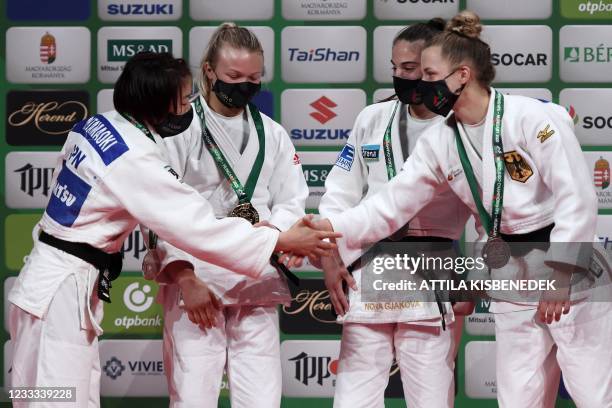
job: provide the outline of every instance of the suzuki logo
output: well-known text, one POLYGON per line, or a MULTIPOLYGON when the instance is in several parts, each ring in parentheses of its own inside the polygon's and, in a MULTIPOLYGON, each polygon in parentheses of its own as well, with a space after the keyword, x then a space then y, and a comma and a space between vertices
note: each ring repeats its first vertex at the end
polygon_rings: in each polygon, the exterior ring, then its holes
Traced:
POLYGON ((326 123, 338 115, 329 108, 337 108, 337 104, 325 96, 323 96, 310 104, 317 111, 309 113, 311 114, 309 115, 322 124, 326 123))

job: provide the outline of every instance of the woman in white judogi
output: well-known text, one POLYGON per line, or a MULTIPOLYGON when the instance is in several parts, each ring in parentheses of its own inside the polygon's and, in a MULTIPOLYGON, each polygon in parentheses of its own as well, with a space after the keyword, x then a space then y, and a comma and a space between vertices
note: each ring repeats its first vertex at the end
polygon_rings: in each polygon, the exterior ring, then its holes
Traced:
MULTIPOLYGON (((58 160, 47 207, 33 234, 34 246, 9 295, 9 326, 13 356, 10 366, 10 387, 60 387, 72 389, 54 394, 59 398, 72 399, 71 407, 95 407, 100 405, 100 361, 98 353, 98 336, 102 334, 103 301, 109 301, 113 291, 109 284, 121 273, 121 247, 125 238, 139 222, 150 226, 165 239, 201 258, 256 279, 264 273, 272 251, 302 251, 309 237, 299 233, 300 227, 284 234, 270 228, 254 228, 241 219, 217 219, 210 204, 193 189, 182 182, 162 155, 157 125, 167 120, 169 108, 176 117, 191 109, 187 96, 191 89, 191 75, 185 61, 166 53, 140 53, 129 60, 115 85, 114 100, 115 110, 92 116, 76 124, 69 133, 58 160)), ((197 279, 185 287, 185 307, 195 314, 201 311, 197 299, 201 288, 197 279)), ((12 401, 15 406, 57 406, 56 402, 16 399, 12 401)))
MULTIPOLYGON (((308 190, 298 157, 285 129, 248 103, 259 89, 263 70, 263 50, 255 35, 247 29, 226 23, 219 27, 211 39, 201 65, 200 95, 194 102, 195 117, 189 130, 183 134, 165 139, 170 162, 181 171, 184 181, 197 189, 211 204, 218 218, 225 218, 242 203, 242 216, 251 217, 257 212, 259 219, 249 218, 257 226, 267 225, 284 231, 303 216, 308 190), (223 166, 230 168, 240 181, 248 197, 241 199, 226 177, 223 166), (202 132, 202 118, 206 123, 202 132)), ((217 406, 224 367, 227 371, 232 407, 279 407, 281 397, 281 374, 277 304, 291 301, 285 276, 271 265, 258 280, 242 277, 230 271, 202 261, 160 242, 162 269, 195 269, 196 275, 207 284, 211 292, 207 323, 198 327, 181 307, 181 295, 176 285, 168 285, 162 289, 160 298, 165 310, 164 345, 164 358, 172 406, 217 406)))
MULTIPOLYGON (((353 209, 329 217, 330 227, 344 234, 344 245, 355 250, 364 244, 386 237, 416 215, 435 195, 437 186, 447 183, 469 207, 477 219, 481 232, 486 233, 493 245, 512 240, 563 243, 567 250, 561 252, 551 245, 551 251, 531 250, 528 257, 552 261, 559 281, 568 279, 569 272, 589 273, 589 251, 583 251, 585 245, 570 245, 594 241, 597 212, 597 203, 593 185, 569 116, 561 119, 557 111, 536 100, 519 96, 504 96, 489 86, 494 76, 489 46, 478 38, 481 28, 478 17, 471 12, 462 12, 449 23, 445 32, 435 37, 422 52, 423 81, 420 90, 429 109, 445 116, 453 109, 454 114, 429 129, 405 164, 402 172, 379 193, 353 209)), ((506 301, 493 301, 492 312, 496 313, 497 371, 497 390, 500 407, 532 407, 549 406, 554 402, 546 398, 554 384, 549 377, 550 361, 556 358, 564 374, 565 385, 578 407, 612 406, 612 350, 607 343, 612 334, 612 315, 609 302, 581 301, 571 305, 566 292, 561 298, 550 298, 544 293, 538 305, 522 305, 506 301)), ((503 271, 515 267, 513 258, 503 271)), ((589 296, 596 292, 582 291, 589 296)))
MULTIPOLYGON (((330 296, 343 327, 339 367, 334 400, 334 407, 376 407, 384 405, 384 394, 394 356, 400 369, 406 402, 411 407, 452 407, 454 399, 454 362, 456 348, 454 342, 460 338, 461 325, 455 322, 450 302, 441 302, 442 315, 437 302, 395 302, 388 301, 370 302, 362 301, 361 284, 362 267, 356 267, 352 273, 357 289, 349 291, 348 310, 338 270, 323 258, 322 263, 330 296), (440 319, 445 319, 444 329, 440 319)), ((319 206, 320 215, 325 217, 345 211, 378 192, 401 168, 404 162, 414 149, 418 139, 429 126, 444 119, 425 108, 416 90, 422 74, 420 61, 421 51, 425 42, 444 29, 445 20, 435 19, 427 23, 418 23, 404 29, 394 38, 392 51, 393 81, 397 98, 367 106, 358 116, 344 151, 354 151, 352 161, 339 160, 326 179, 326 189, 319 206)), ((447 247, 446 255, 452 254, 453 241, 460 238, 470 211, 445 183, 437 190, 435 198, 390 239, 395 242, 406 242, 405 247, 416 246, 424 250, 431 241, 430 251, 447 247)), ((340 240, 339 250, 343 257, 351 256, 340 240)))

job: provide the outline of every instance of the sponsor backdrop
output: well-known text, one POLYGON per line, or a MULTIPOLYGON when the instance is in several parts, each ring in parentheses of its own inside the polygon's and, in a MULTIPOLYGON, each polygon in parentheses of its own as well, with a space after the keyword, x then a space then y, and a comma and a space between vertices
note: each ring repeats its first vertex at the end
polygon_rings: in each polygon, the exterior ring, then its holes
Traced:
MULTIPOLYGON (((329 171, 340 153, 339 166, 349 166, 356 152, 342 148, 361 108, 391 94, 390 50, 393 36, 408 23, 439 16, 447 18, 466 8, 479 12, 485 23, 483 37, 490 42, 497 71, 497 85, 505 91, 558 102, 570 110, 597 189, 600 212, 599 237, 612 248, 612 189, 610 182, 612 150, 612 24, 612 0, 170 0, 4 0, 0 15, 0 74, 4 85, 0 90, 0 111, 4 118, 0 133, 0 156, 4 163, 0 186, 5 195, 2 203, 3 289, 5 296, 32 246, 32 230, 51 194, 55 194, 51 181, 59 149, 71 127, 86 116, 112 108, 112 86, 127 59, 141 50, 170 51, 187 59, 195 73, 213 28, 223 21, 234 20, 255 30, 265 49, 264 86, 256 101, 263 111, 282 123, 299 151, 311 193, 307 206, 315 212, 329 171)), ((161 349, 162 310, 154 301, 158 287, 142 279, 138 272, 145 248, 140 231, 134 231, 123 244, 126 272, 113 285, 116 301, 107 307, 100 346, 103 406, 168 406, 161 349)), ((307 280, 293 292, 294 302, 281 310, 283 384, 283 407, 331 407, 337 369, 341 327, 335 324, 329 299, 319 272, 306 265, 299 274, 307 280)), ((457 407, 496 407, 494 320, 487 302, 479 303, 474 314, 467 318, 457 366, 457 407)), ((404 407, 400 375, 394 365, 386 393, 388 407, 404 407)), ((6 328, 6 300, 1 306, 5 321, 0 340, 4 344, 3 373, 9 370, 11 348, 6 328)), ((226 379, 219 406, 229 407, 226 379)), ((574 406, 561 391, 557 406, 574 406)))

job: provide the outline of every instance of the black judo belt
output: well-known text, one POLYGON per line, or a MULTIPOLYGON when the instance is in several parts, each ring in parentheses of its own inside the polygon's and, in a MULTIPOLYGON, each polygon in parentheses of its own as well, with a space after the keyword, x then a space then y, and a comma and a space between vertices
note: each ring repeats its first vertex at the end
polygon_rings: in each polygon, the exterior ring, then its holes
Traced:
POLYGON ((122 256, 121 252, 110 254, 85 243, 72 242, 59 239, 42 231, 39 236, 39 241, 76 257, 90 264, 100 271, 97 292, 100 299, 111 304, 110 295, 111 281, 116 279, 119 276, 122 269, 122 256))
POLYGON ((510 248, 511 255, 514 257, 523 257, 532 250, 537 249, 547 251, 550 246, 550 234, 555 225, 554 223, 547 226, 529 233, 521 234, 501 234, 502 239, 507 242, 513 244, 510 248))
MULTIPOLYGON (((396 112, 400 109, 399 126, 399 137, 403 161, 407 160, 409 153, 409 144, 407 132, 407 126, 408 106, 397 101, 395 105, 383 137, 383 151, 385 159, 385 165, 389 182, 398 174, 395 166, 392 142, 392 129, 396 112)), ((389 238, 380 241, 381 243, 390 242, 438 243, 439 249, 452 249, 452 240, 447 238, 439 237, 426 237, 406 236, 396 240, 389 238)), ((446 311, 442 303, 441 297, 438 290, 434 290, 435 298, 441 316, 443 331, 446 327, 445 320, 446 311)), ((370 249, 359 258, 346 268, 351 274, 355 268, 361 267, 364 260, 374 251, 370 249)), ((345 283, 343 283, 345 290, 348 290, 345 283)), ((407 225, 401 228, 402 231, 407 225)))
MULTIPOLYGON (((407 236, 397 240, 387 238, 378 242, 381 243, 397 243, 402 242, 406 243, 425 244, 436 243, 436 249, 441 250, 449 250, 453 248, 453 242, 451 239, 442 237, 435 237, 427 236, 429 237, 415 236, 407 236)), ((436 302, 441 318, 441 323, 443 330, 446 330, 446 324, 445 320, 446 312, 445 308, 442 302, 442 297, 439 290, 434 289, 434 294, 436 302)), ((352 274, 355 269, 361 267, 366 259, 373 254, 375 246, 369 250, 347 267, 348 272, 352 274)), ((430 277, 426 275, 425 279, 430 279, 430 277)))

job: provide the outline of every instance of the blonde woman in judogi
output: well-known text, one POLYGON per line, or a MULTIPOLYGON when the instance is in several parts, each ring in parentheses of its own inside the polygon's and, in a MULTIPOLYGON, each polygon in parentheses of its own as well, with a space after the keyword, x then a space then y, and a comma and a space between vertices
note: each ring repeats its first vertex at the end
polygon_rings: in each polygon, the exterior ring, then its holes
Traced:
MULTIPOLYGON (((193 103, 194 116, 188 131, 165 139, 169 160, 180 171, 184 181, 198 190, 211 204, 216 217, 243 216, 257 227, 270 227, 284 232, 303 216, 308 190, 298 156, 285 130, 277 123, 259 111, 249 100, 259 91, 264 65, 263 50, 256 36, 248 29, 227 23, 220 26, 211 38, 201 64, 200 94, 193 103)), ((245 277, 207 262, 201 261, 160 241, 161 268, 181 275, 196 276, 208 286, 207 310, 199 324, 181 305, 181 290, 176 284, 162 288, 160 299, 165 308, 164 333, 164 358, 170 393, 172 407, 217 406, 224 368, 227 372, 232 407, 280 407, 282 383, 277 305, 290 302, 287 278, 278 266, 269 265, 258 279, 245 277)), ((241 241, 243 237, 235 236, 234 240, 241 241)))

